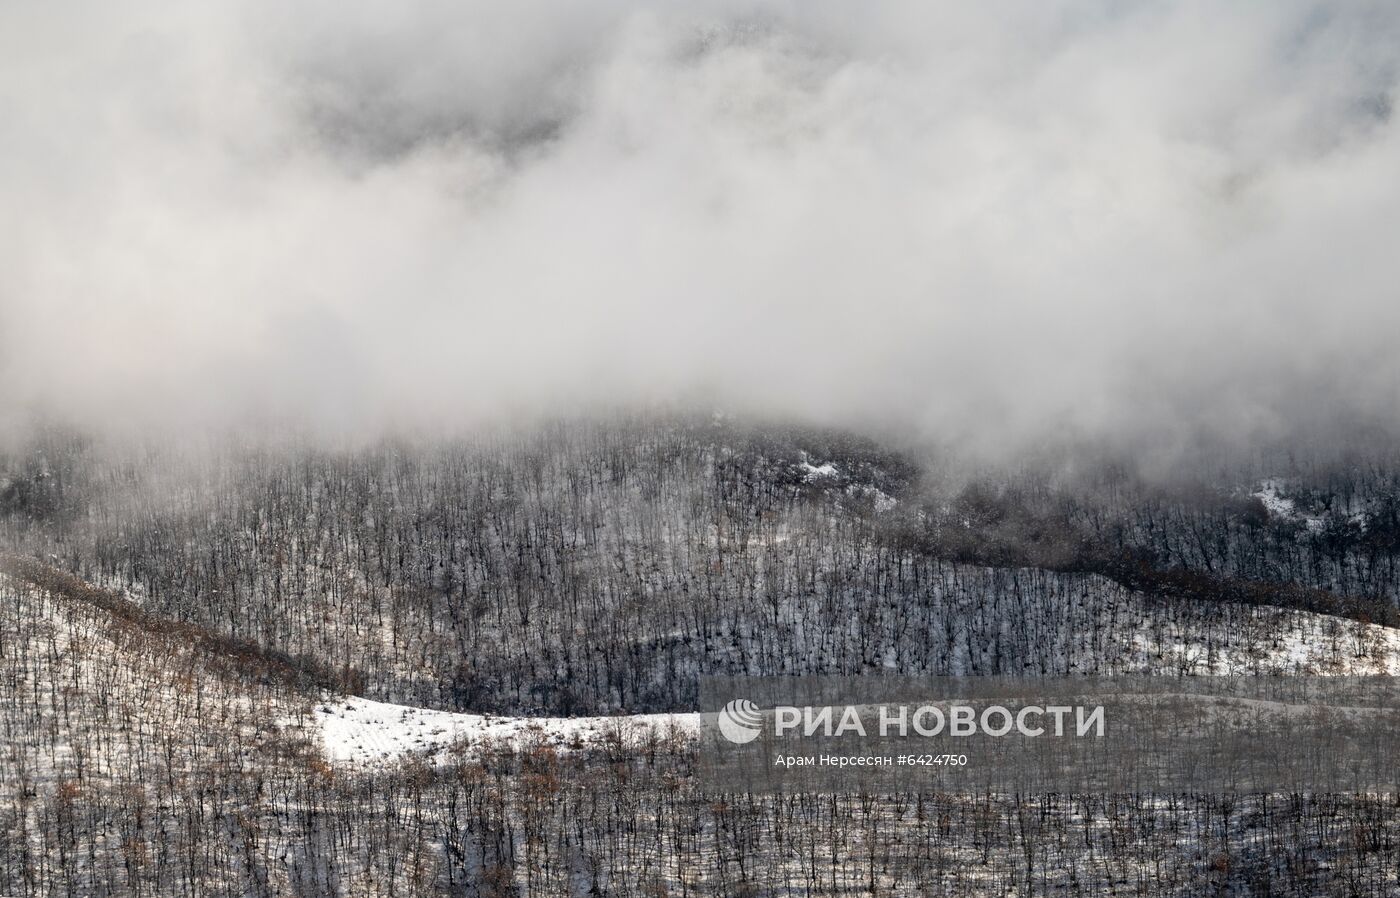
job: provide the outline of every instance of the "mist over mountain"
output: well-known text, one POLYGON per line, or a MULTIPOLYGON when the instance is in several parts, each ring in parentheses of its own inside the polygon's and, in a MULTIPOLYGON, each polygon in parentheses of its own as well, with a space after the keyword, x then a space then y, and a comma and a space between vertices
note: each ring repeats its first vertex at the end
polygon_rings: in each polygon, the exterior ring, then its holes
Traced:
POLYGON ((1400 152, 1400 4, 1385 2, 1138 0, 547 2, 0 2, 0 895, 472 898, 818 896, 1400 896, 1400 800, 1393 789, 1400 657, 1400 152), (842 742, 850 711, 911 719, 917 742, 842 742), (984 698, 976 742, 950 725, 984 698))
POLYGON ((863 427, 896 427, 994 454, 1067 438, 1126 443, 1170 455, 1202 440, 1237 445, 1326 433, 1340 424, 1392 436, 1400 422, 1396 231, 1400 221, 1400 135, 1394 117, 1400 12, 1393 4, 1018 3, 865 5, 704 2, 671 9, 596 0, 579 4, 513 3, 8 5, 0 15, 0 192, 0 415, 11 429, 36 413, 107 429, 218 429, 269 418, 336 435, 472 426, 480 420, 681 401, 863 427))

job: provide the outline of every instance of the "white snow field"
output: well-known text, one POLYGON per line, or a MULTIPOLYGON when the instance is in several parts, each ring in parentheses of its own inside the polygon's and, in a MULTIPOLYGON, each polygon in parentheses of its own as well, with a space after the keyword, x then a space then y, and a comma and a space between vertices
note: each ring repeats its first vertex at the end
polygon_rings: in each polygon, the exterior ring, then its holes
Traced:
POLYGON ((496 716, 447 712, 375 701, 355 696, 328 696, 316 706, 313 719, 319 727, 327 759, 333 763, 360 765, 388 761, 410 752, 431 755, 457 744, 469 750, 495 744, 505 746, 544 745, 563 750, 613 739, 626 744, 649 733, 659 736, 696 734, 700 725, 700 714, 651 714, 565 718, 496 716))

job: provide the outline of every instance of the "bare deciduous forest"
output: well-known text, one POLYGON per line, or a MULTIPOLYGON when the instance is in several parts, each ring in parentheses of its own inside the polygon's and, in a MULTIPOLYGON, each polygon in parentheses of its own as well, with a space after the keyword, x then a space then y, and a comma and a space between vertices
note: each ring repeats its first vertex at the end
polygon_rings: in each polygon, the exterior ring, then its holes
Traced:
POLYGON ((638 722, 638 713, 695 711, 700 675, 817 673, 1266 675, 1400 672, 1394 617, 1396 473, 1386 460, 1211 483, 1156 484, 1119 472, 1072 478, 1028 467, 994 476, 943 478, 934 463, 846 433, 671 416, 505 430, 479 442, 391 443, 345 450, 229 445, 212 454, 119 449, 55 428, 4 460, 4 787, 0 892, 19 895, 308 894, 534 895, 1391 894, 1400 874, 1400 805, 1394 795, 736 794, 706 792, 693 783, 694 739, 682 726, 638 722), (318 714, 338 694, 461 713, 610 717, 616 724, 572 740, 470 738, 354 764, 327 754, 318 714))
POLYGON ((238 0, 0 3, 0 898, 1400 898, 1400 792, 1385 761, 1400 751, 1400 394, 1400 3, 1390 0, 912 2, 555 0, 238 0), (859 732, 895 710, 901 732, 859 732))

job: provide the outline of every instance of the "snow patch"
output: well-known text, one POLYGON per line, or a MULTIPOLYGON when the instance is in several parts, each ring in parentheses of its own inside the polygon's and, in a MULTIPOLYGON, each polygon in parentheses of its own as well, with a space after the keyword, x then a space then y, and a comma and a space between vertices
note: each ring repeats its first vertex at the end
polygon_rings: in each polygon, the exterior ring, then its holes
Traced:
POLYGON ((1281 494, 1285 485, 1283 481, 1276 479, 1269 479, 1262 482, 1259 488, 1252 495, 1260 499, 1270 517, 1302 523, 1308 530, 1315 532, 1325 528, 1325 521, 1321 518, 1300 512, 1294 501, 1281 494))
POLYGON ((674 731, 692 733, 699 732, 700 714, 652 714, 566 718, 536 717, 511 717, 448 712, 374 701, 356 696, 325 696, 312 712, 328 758, 333 763, 360 765, 382 763, 411 752, 429 755, 459 744, 477 748, 485 743, 543 744, 563 750, 597 744, 617 734, 642 734, 649 731, 662 735, 674 731))
POLYGON ((833 479, 841 476, 838 468, 832 463, 828 462, 818 466, 813 465, 805 459, 797 465, 804 475, 804 481, 810 483, 824 479, 833 479))

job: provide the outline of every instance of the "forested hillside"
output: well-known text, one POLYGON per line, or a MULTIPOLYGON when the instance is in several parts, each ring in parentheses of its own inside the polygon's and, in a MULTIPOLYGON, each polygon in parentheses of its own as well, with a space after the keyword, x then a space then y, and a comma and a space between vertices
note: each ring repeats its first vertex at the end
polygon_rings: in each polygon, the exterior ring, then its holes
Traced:
POLYGON ((698 676, 787 673, 1280 675, 1400 672, 1400 634, 1394 622, 1394 469, 1380 462, 1170 482, 1102 468, 1069 476, 1051 465, 955 474, 945 461, 840 432, 674 416, 565 423, 460 440, 380 443, 336 450, 270 442, 136 450, 53 431, 5 456, 0 484, 5 550, 0 566, 4 750, 0 755, 0 891, 5 894, 464 895, 1384 894, 1398 886, 1400 814, 1392 796, 745 795, 705 793, 690 778, 698 676))
MULTIPOLYGON (((121 612, 102 608, 72 580, 51 574, 41 587, 14 573, 0 576, 0 686, 7 697, 0 715, 0 890, 12 895, 226 895, 621 896, 1073 894, 1386 894, 1395 887, 1400 840, 1394 796, 1236 796, 863 794, 764 796, 704 792, 690 779, 695 750, 683 730, 618 718, 616 724, 562 745, 524 727, 515 739, 474 738, 468 733, 427 756, 411 751, 364 767, 337 760, 323 743, 321 707, 338 702, 292 669, 191 629, 135 627, 121 612)), ((1176 652, 1210 657, 1210 646, 1177 633, 1176 652)), ((1400 649, 1392 640, 1387 655, 1394 670, 1400 649)))
POLYGON ((115 460, 70 437, 9 463, 6 528, 12 547, 122 594, 153 615, 206 628, 330 671, 351 693, 453 710, 567 714, 691 710, 698 674, 854 673, 885 670, 935 674, 1117 672, 1158 664, 1144 640, 1152 622, 1193 633, 1214 650, 1273 665, 1267 649, 1297 637, 1293 618, 1268 609, 1280 606, 1377 623, 1396 623, 1396 469, 1373 466, 1274 480, 1170 487, 1105 476, 1067 481, 1029 469, 950 480, 929 463, 844 433, 677 418, 557 425, 472 441, 383 444, 343 451, 225 446, 202 456, 128 454, 115 460))

